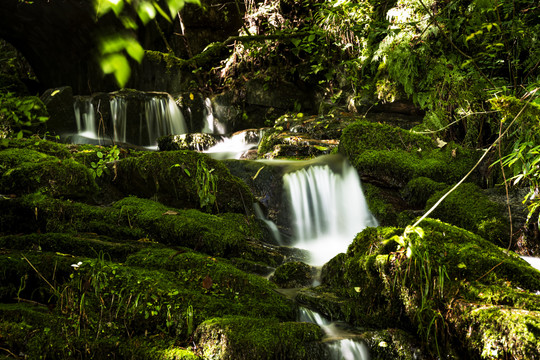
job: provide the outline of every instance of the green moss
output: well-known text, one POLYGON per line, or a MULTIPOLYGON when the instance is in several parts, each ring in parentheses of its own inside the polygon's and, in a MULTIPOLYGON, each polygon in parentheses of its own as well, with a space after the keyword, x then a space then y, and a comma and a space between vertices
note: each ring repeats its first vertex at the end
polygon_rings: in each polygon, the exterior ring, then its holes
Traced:
POLYGON ((205 358, 211 356, 227 359, 274 359, 279 358, 302 359, 312 359, 321 354, 324 350, 319 342, 324 334, 316 324, 291 322, 282 323, 262 319, 247 317, 222 317, 208 320, 201 324, 197 330, 196 337, 200 346, 198 354, 205 358))
POLYGON ((88 233, 77 234, 53 233, 49 232, 47 233, 21 234, 4 236, 0 237, 0 248, 6 248, 20 250, 37 250, 47 252, 60 250, 64 253, 77 256, 95 257, 99 254, 105 254, 109 258, 120 261, 124 261, 129 254, 139 251, 145 244, 141 242, 119 240, 104 236, 88 233))
POLYGON ((404 206, 403 202, 397 191, 393 189, 384 189, 368 183, 363 183, 362 186, 364 191, 364 195, 370 211, 377 220, 380 226, 406 226, 415 217, 406 210, 403 210, 404 206))
POLYGON ((414 178, 427 177, 437 182, 454 183, 461 179, 475 164, 479 156, 474 150, 466 149, 451 143, 442 148, 437 148, 428 137, 383 124, 372 123, 365 121, 358 121, 348 126, 343 132, 340 142, 340 152, 346 154, 354 167, 365 176, 394 187, 402 187, 414 178))
POLYGON ((425 177, 417 177, 408 182, 404 189, 401 192, 403 197, 408 203, 412 207, 416 209, 420 209, 425 207, 428 200, 435 192, 443 190, 447 188, 447 184, 435 181, 429 178, 425 177))
POLYGON ((44 233, 51 232, 73 234, 79 232, 87 232, 99 234, 121 239, 139 239, 145 237, 147 233, 131 226, 126 216, 122 217, 119 211, 107 207, 93 206, 87 204, 65 200, 51 198, 42 194, 30 194, 16 199, 0 199, 0 204, 5 211, 4 216, 0 217, 0 225, 3 233, 20 233, 39 232, 44 233))
POLYGON ((145 231, 155 240, 165 244, 181 245, 219 256, 238 256, 247 249, 246 238, 252 237, 260 238, 261 232, 253 218, 249 221, 244 215, 237 214, 215 215, 207 214, 193 209, 183 210, 170 208, 154 201, 129 197, 114 204, 114 208, 118 210, 124 219, 128 219, 132 225, 139 227, 145 231))
POLYGON ((512 343, 513 348, 522 347, 517 353, 529 354, 532 339, 537 325, 530 322, 530 318, 536 318, 540 302, 535 294, 540 288, 539 272, 515 254, 500 248, 481 237, 463 229, 431 219, 425 219, 420 225, 424 232, 423 238, 411 236, 406 244, 412 254, 409 259, 393 236, 402 234, 402 230, 394 228, 368 228, 359 234, 349 248, 347 254, 336 257, 322 269, 322 280, 327 289, 343 299, 341 305, 351 302, 364 309, 364 314, 351 311, 350 306, 342 305, 334 308, 335 315, 358 321, 381 321, 384 313, 396 325, 403 328, 415 325, 424 340, 433 343, 435 337, 439 338, 439 346, 450 340, 468 344, 471 335, 471 326, 479 329, 472 338, 479 338, 476 334, 489 333, 494 335, 499 332, 506 334, 502 343, 491 343, 492 335, 470 346, 474 349, 471 356, 479 357, 489 345, 500 353, 506 353, 503 343, 512 343), (498 308, 503 312, 485 322, 472 313, 488 308, 498 308), (451 326, 444 332, 428 331, 431 321, 437 321, 437 327, 451 326), (455 293, 463 297, 463 308, 455 309, 455 293), (438 321, 441 317, 445 318, 446 325, 438 321))
POLYGON ((245 213, 254 201, 253 197, 245 184, 239 179, 231 175, 227 168, 221 163, 203 154, 191 151, 171 151, 147 153, 135 158, 127 158, 117 163, 115 186, 126 195, 136 195, 140 197, 156 199, 165 204, 179 208, 201 208, 197 185, 197 167, 199 162, 203 162, 208 170, 213 169, 212 174, 217 177, 216 205, 210 209, 214 212, 234 212, 245 213))
MULTIPOLYGON (((507 244, 509 237, 509 222, 502 204, 495 203, 490 200, 477 185, 470 183, 464 183, 455 190, 432 212, 430 216, 474 232, 499 245, 503 245, 507 244)), ((429 199, 426 204, 426 210, 432 207, 450 188, 434 193, 429 199)))
POLYGON ((426 151, 435 149, 434 144, 430 138, 426 136, 384 124, 371 122, 363 120, 360 120, 353 123, 343 130, 339 147, 341 152, 350 157, 361 156, 366 150, 374 150, 378 151, 385 150, 403 150, 407 152, 414 153, 420 151, 426 151))
POLYGON ((535 359, 540 352, 540 343, 537 339, 540 335, 540 312, 536 311, 517 310, 512 308, 471 304, 459 302, 456 307, 456 317, 451 320, 455 326, 466 334, 463 341, 471 353, 475 353, 486 359, 498 359, 502 358, 521 359, 535 359))
POLYGON ((280 287, 285 288, 292 288, 303 287, 311 285, 313 281, 314 270, 308 265, 304 263, 297 261, 292 262, 288 262, 278 267, 275 271, 270 280, 275 283, 280 287))
POLYGON ((70 145, 60 143, 35 137, 29 137, 31 138, 14 139, 10 139, 6 146, 6 147, 11 148, 23 149, 32 150, 55 157, 61 159, 66 159, 71 157, 71 152, 69 149, 70 145))
POLYGON ((38 162, 25 162, 4 172, 0 180, 0 190, 4 193, 13 193, 18 195, 30 193, 38 191, 56 197, 79 198, 86 198, 90 197, 97 192, 98 188, 88 168, 70 159, 62 160, 52 159, 38 162))

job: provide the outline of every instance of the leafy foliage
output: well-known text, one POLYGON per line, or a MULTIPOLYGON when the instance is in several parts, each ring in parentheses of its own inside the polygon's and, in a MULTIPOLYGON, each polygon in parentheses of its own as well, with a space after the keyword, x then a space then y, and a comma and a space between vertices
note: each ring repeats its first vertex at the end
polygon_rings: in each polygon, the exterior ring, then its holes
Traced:
POLYGON ((39 98, 33 96, 23 97, 17 97, 14 93, 10 92, 4 93, 0 92, 0 125, 8 128, 9 129, 3 137, 15 135, 14 136, 18 139, 22 138, 24 134, 31 134, 33 133, 32 129, 48 120, 48 115, 44 105, 39 98))
POLYGON ((95 0, 96 16, 99 18, 110 12, 114 13, 122 23, 126 31, 125 33, 109 34, 101 39, 100 60, 101 68, 105 74, 113 74, 120 87, 124 87, 129 79, 131 72, 130 65, 128 59, 131 58, 140 63, 144 55, 144 51, 138 40, 133 37, 131 30, 136 30, 141 22, 144 26, 150 21, 155 19, 158 14, 169 21, 176 16, 179 10, 183 7, 185 2, 190 3, 200 4, 200 0, 166 0, 167 8, 168 12, 164 10, 157 0, 95 0))

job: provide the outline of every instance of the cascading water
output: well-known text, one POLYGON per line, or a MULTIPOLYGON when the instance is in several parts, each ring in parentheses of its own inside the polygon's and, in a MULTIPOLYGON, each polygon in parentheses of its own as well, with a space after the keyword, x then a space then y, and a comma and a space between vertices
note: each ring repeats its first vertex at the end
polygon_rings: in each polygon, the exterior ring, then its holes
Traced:
POLYGON ((140 125, 141 129, 140 134, 140 145, 151 145, 155 144, 156 139, 162 136, 170 134, 182 134, 187 133, 187 129, 184 118, 179 108, 172 97, 168 96, 167 98, 161 97, 155 97, 150 99, 145 102, 145 110, 144 114, 145 118, 141 120, 140 125), (144 123, 146 126, 146 135, 144 134, 143 127, 144 123))
POLYGON ((369 360, 370 358, 368 347, 364 342, 355 340, 350 338, 351 334, 338 329, 335 324, 314 311, 301 307, 299 310, 298 321, 314 323, 320 326, 327 336, 326 343, 328 347, 331 360, 369 360))
POLYGON ((95 113, 94 106, 91 98, 77 98, 74 103, 74 109, 75 117, 76 121, 77 131, 80 136, 92 139, 97 139, 98 137, 97 130, 98 126, 97 126, 95 113))
POLYGON ((135 96, 128 94, 115 94, 110 95, 109 103, 110 109, 110 118, 106 111, 102 114, 94 105, 96 98, 77 98, 74 104, 74 109, 77 128, 77 134, 72 141, 77 142, 105 142, 110 141, 114 142, 127 143, 149 147, 155 147, 157 138, 166 135, 187 133, 187 127, 182 113, 174 100, 170 95, 161 93, 145 93, 135 96))
POLYGON ((311 265, 322 265, 340 252, 345 252, 357 233, 369 226, 377 226, 377 222, 368 209, 363 193, 359 177, 355 169, 349 165, 346 160, 341 160, 340 171, 333 171, 331 165, 312 165, 293 172, 287 173, 283 178, 284 186, 292 212, 294 236, 295 241, 294 246, 306 249, 311 253, 311 265))
POLYGON ((239 159, 248 151, 257 147, 259 140, 261 136, 258 131, 252 130, 246 130, 232 134, 232 136, 225 138, 220 142, 214 146, 208 149, 204 152, 209 154, 216 159, 239 159))

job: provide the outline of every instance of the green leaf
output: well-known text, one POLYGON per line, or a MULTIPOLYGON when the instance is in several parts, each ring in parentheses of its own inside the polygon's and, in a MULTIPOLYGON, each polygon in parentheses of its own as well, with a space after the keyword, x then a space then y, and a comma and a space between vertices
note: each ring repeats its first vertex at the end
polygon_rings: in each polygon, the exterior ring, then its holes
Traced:
POLYGON ((301 39, 297 38, 292 38, 291 41, 295 47, 298 47, 301 42, 301 39))
POLYGON ((139 63, 141 62, 144 56, 144 50, 140 44, 139 43, 139 42, 134 39, 129 39, 126 43, 126 47, 125 47, 128 54, 139 63))
POLYGON ((184 5, 184 0, 167 0, 167 2, 171 16, 174 18, 178 12, 184 5))
POLYGON ((124 87, 129 79, 131 71, 128 61, 124 55, 116 53, 117 54, 110 54, 106 56, 101 59, 100 63, 102 70, 105 74, 113 74, 115 77, 117 82, 120 87, 124 87))
POLYGON ((154 6, 148 2, 146 1, 145 1, 140 3, 137 9, 137 13, 142 22, 146 25, 149 21, 155 18, 156 14, 156 10, 154 6))

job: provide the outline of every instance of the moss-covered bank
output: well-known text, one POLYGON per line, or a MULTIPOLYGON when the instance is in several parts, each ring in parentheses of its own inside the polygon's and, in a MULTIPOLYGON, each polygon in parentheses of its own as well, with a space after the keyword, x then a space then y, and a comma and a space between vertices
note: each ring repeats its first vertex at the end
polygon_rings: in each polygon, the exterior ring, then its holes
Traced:
MULTIPOLYGON (((336 257, 324 267, 322 273, 323 285, 346 302, 353 302, 365 310, 365 315, 359 312, 353 320, 358 323, 369 323, 385 314, 396 324, 403 328, 415 328, 419 335, 433 352, 455 356, 452 349, 467 353, 466 358, 535 358, 538 353, 537 329, 540 298, 536 293, 540 288, 540 273, 517 256, 470 232, 435 220, 427 219, 420 224, 423 232, 412 232, 403 237, 403 230, 395 228, 368 228, 358 235, 345 254, 336 257)), ((351 314, 344 313, 351 307, 331 306, 335 314, 351 318, 351 314)))

